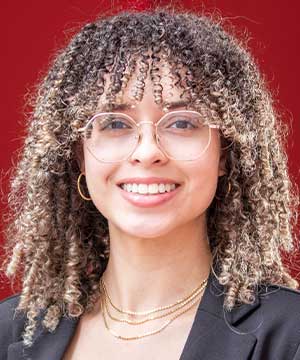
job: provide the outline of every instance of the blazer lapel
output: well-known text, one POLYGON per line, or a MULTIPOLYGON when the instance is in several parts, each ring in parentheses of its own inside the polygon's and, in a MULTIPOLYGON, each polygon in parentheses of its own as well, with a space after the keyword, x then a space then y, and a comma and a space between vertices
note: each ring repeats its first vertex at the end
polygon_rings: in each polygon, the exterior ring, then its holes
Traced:
POLYGON ((244 304, 234 309, 230 312, 223 311, 224 292, 224 288, 217 280, 211 271, 208 281, 208 283, 199 306, 190 332, 181 355, 180 360, 197 360, 201 359, 214 360, 226 359, 239 360, 248 359, 254 348, 257 340, 254 334, 248 331, 243 331, 235 326, 242 322, 243 318, 259 307, 260 303, 258 296, 252 305, 244 304))

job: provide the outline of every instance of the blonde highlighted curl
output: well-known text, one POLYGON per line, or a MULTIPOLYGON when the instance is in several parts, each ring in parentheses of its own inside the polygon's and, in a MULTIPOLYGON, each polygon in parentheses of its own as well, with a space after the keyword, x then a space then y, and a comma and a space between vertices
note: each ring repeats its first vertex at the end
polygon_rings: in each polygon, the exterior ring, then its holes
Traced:
POLYGON ((72 39, 67 47, 57 55, 47 75, 39 86, 34 105, 34 111, 28 123, 27 134, 22 153, 12 176, 8 203, 10 211, 7 216, 6 239, 6 259, 4 266, 7 276, 13 280, 20 275, 21 295, 18 310, 27 313, 27 321, 23 335, 25 344, 31 346, 39 312, 43 309, 43 325, 50 331, 54 331, 62 316, 78 317, 86 311, 90 311, 99 298, 99 280, 106 266, 109 254, 109 237, 107 220, 99 212, 92 202, 83 201, 77 191, 77 178, 80 173, 75 149, 80 137, 78 130, 95 111, 99 98, 105 95, 111 107, 123 93, 132 74, 138 72, 133 98, 138 102, 142 99, 148 68, 154 85, 154 98, 157 105, 163 101, 160 68, 162 61, 172 66, 168 75, 188 100, 192 109, 206 109, 206 115, 220 125, 223 145, 226 149, 226 164, 227 174, 220 178, 216 195, 208 210, 208 233, 215 266, 218 270, 218 279, 226 288, 224 308, 230 310, 238 303, 251 303, 257 294, 258 284, 277 284, 295 288, 299 285, 289 274, 281 259, 281 251, 291 252, 294 248, 293 233, 297 220, 298 198, 296 189, 289 177, 284 142, 287 130, 274 110, 271 97, 256 64, 243 44, 236 37, 225 31, 222 21, 207 16, 162 9, 144 12, 122 12, 116 15, 103 17, 85 26, 72 39), (229 181, 232 186, 227 194, 229 181), (109 86, 105 88, 108 76, 109 86))

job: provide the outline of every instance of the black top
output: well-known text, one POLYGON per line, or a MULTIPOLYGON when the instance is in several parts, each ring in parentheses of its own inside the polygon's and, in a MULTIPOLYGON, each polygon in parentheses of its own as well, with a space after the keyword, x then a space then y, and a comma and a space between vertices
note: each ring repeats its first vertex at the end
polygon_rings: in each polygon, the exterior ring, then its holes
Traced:
MULTIPOLYGON (((206 288, 199 306, 190 332, 179 360, 247 360, 251 359, 274 360, 300 360, 300 292, 281 286, 259 286, 259 294, 252 305, 243 304, 230 312, 223 312, 223 303, 224 297, 223 288, 211 272, 206 288)), ((38 360, 57 360, 61 359, 75 331, 79 319, 62 318, 55 332, 51 333, 46 330, 39 324, 34 344, 31 348, 24 348, 21 339, 21 334, 24 324, 24 318, 19 316, 14 318, 14 310, 19 300, 19 294, 6 299, 0 303, 0 360, 19 360, 23 359, 38 360)))

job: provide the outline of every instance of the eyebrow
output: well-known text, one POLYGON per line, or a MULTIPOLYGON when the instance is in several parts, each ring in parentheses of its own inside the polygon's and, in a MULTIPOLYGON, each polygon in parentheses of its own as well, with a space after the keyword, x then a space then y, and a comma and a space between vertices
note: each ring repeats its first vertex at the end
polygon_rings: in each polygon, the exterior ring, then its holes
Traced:
POLYGON ((166 105, 170 111, 171 110, 181 107, 186 107, 188 104, 188 102, 184 100, 179 100, 177 101, 171 102, 165 103, 167 102, 163 102, 163 109, 166 105))
MULTIPOLYGON (((167 106, 168 110, 173 110, 180 107, 186 107, 188 104, 188 102, 184 100, 177 100, 179 101, 169 102, 164 102, 162 103, 162 107, 163 109, 166 105, 167 106)), ((131 110, 133 104, 126 102, 124 103, 118 103, 112 104, 112 110, 114 111, 118 111, 131 110)), ((108 105, 104 105, 102 108, 104 111, 108 109, 108 105)))

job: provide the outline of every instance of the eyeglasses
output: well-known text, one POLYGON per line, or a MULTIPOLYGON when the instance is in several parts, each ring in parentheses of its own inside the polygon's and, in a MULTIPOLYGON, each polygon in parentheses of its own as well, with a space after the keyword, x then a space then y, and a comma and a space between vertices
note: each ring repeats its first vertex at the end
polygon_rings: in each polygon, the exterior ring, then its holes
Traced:
POLYGON ((133 153, 142 139, 141 124, 152 124, 155 128, 155 132, 154 136, 158 147, 168 158, 176 160, 188 161, 195 160, 202 156, 209 146, 211 139, 211 129, 216 129, 220 126, 207 123, 200 113, 190 110, 179 110, 169 112, 162 116, 160 120, 156 123, 148 121, 135 122, 133 118, 128 115, 123 113, 111 112, 98 113, 91 118, 84 127, 77 130, 83 134, 87 148, 94 157, 101 162, 109 163, 120 162, 128 159, 133 153))

